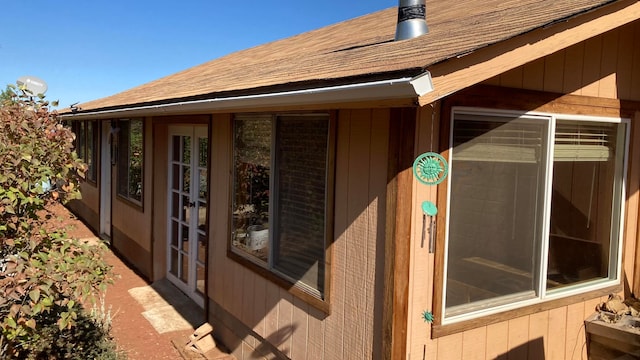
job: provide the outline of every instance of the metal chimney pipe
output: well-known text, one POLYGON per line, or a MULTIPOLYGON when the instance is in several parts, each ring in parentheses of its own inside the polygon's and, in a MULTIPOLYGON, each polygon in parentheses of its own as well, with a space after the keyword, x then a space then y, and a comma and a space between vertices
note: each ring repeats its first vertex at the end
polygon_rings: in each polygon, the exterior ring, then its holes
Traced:
POLYGON ((395 40, 397 41, 402 40, 411 39, 422 35, 428 33, 428 27, 426 21, 426 0, 399 0, 398 17, 395 40))

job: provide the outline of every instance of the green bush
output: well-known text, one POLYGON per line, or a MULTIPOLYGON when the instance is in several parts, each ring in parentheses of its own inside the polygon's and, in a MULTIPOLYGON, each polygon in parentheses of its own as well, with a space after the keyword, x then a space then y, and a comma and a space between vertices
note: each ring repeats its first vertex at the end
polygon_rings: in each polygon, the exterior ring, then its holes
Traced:
POLYGON ((34 98, 23 89, 9 87, 4 93, 0 105, 0 345, 5 357, 23 353, 29 343, 45 335, 53 323, 61 331, 71 331, 82 317, 80 304, 90 304, 95 294, 105 290, 110 280, 110 266, 105 263, 101 254, 105 246, 90 246, 73 239, 68 239, 62 229, 47 229, 46 224, 51 215, 48 210, 53 202, 64 202, 79 197, 79 182, 84 175, 86 167, 73 150, 75 136, 69 129, 63 126, 55 111, 49 111, 49 104, 42 96, 34 98))
POLYGON ((54 307, 51 312, 38 315, 38 321, 40 325, 39 331, 27 341, 22 343, 12 356, 19 359, 36 360, 63 359, 84 360, 88 359, 99 360, 126 360, 126 355, 116 349, 115 344, 110 336, 110 317, 106 316, 106 322, 104 314, 89 313, 78 307, 76 311, 78 315, 74 327, 61 329, 57 323, 58 315, 68 309, 60 307, 54 307))

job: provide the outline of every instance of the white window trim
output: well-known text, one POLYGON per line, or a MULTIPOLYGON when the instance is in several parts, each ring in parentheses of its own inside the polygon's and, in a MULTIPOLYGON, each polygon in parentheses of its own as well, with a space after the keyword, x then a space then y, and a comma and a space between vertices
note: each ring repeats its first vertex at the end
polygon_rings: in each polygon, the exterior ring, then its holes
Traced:
MULTIPOLYGON (((545 302, 588 292, 620 284, 622 273, 622 263, 625 213, 626 183, 628 165, 630 138, 630 118, 562 114, 539 112, 528 112, 472 107, 452 107, 450 117, 450 124, 449 145, 453 143, 453 125, 456 113, 467 113, 485 116, 504 116, 533 117, 548 118, 548 133, 549 139, 554 139, 555 133, 555 125, 557 120, 574 120, 624 124, 624 144, 621 174, 621 195, 619 199, 614 199, 614 206, 619 206, 620 210, 619 215, 616 262, 615 279, 607 279, 595 280, 585 285, 581 284, 570 285, 557 290, 547 291, 543 281, 539 281, 537 292, 541 294, 533 298, 496 306, 449 317, 445 317, 446 309, 447 280, 448 268, 448 252, 450 221, 450 205, 446 207, 445 234, 442 298, 440 300, 442 305, 441 324, 446 325, 474 319, 545 302)), ((543 228, 544 234, 549 234, 551 199, 551 190, 553 175, 553 166, 547 166, 548 173, 545 182, 545 200, 543 218, 544 223, 543 228)), ((548 241, 543 241, 540 276, 546 280, 548 256, 548 241)), ((546 164, 552 164, 554 141, 548 141, 546 164)), ((451 196, 451 182, 447 181, 447 204, 449 204, 451 196)), ((448 170, 449 177, 453 175, 452 161, 449 161, 448 170)), ((453 157, 453 150, 450 145, 449 152, 449 159, 453 157)), ((609 264, 610 270, 613 264, 609 264)))

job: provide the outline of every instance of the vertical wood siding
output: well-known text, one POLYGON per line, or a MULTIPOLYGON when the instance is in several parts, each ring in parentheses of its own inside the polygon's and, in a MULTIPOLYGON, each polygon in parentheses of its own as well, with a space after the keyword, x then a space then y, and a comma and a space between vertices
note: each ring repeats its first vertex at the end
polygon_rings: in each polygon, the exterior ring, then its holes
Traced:
MULTIPOLYGON (((127 203, 117 196, 117 192, 114 186, 114 199, 112 202, 112 223, 113 227, 118 229, 129 237, 137 242, 139 246, 147 251, 151 251, 150 233, 152 199, 152 168, 151 164, 153 160, 152 152, 153 146, 153 139, 152 125, 150 119, 145 119, 144 124, 144 167, 143 174, 144 178, 143 201, 142 208, 127 203)), ((113 170, 117 171, 115 166, 113 170)))
POLYGON ((99 196, 99 184, 98 186, 86 183, 81 183, 80 187, 82 195, 82 201, 86 207, 97 214, 99 213, 99 205, 100 201, 99 196))
POLYGON ((640 80, 640 21, 630 24, 577 44, 568 48, 502 74, 486 81, 487 84, 526 89, 604 98, 640 101, 640 88, 638 84, 640 80))
MULTIPOLYGON (((440 360, 463 359, 586 359, 585 336, 583 322, 604 298, 598 298, 552 309, 451 335, 431 340, 430 328, 418 320, 422 310, 432 305, 431 293, 433 282, 432 258, 420 245, 422 217, 419 204, 424 200, 435 199, 435 190, 421 186, 416 189, 414 204, 415 213, 414 247, 411 284, 411 314, 413 323, 410 327, 409 341, 410 359, 436 359, 440 360)), ((640 22, 635 22, 518 68, 486 81, 487 84, 509 87, 605 98, 640 101, 640 22)), ((635 288, 634 276, 640 272, 635 261, 637 250, 638 204, 640 143, 640 136, 636 126, 632 126, 632 133, 627 185, 626 220, 624 236, 624 277, 629 286, 635 288)), ((419 137, 416 155, 437 147, 432 141, 430 109, 423 107, 419 120, 417 133, 419 137)), ((640 117, 638 112, 631 123, 636 124, 640 117)))
MULTIPOLYGON (((127 203, 118 197, 114 186, 114 193, 112 203, 112 225, 115 230, 112 236, 114 245, 127 257, 131 259, 136 257, 131 253, 143 250, 150 259, 151 250, 152 201, 152 183, 153 173, 152 169, 153 153, 153 131, 151 118, 145 118, 144 123, 144 163, 145 169, 143 170, 144 182, 143 204, 142 208, 127 203), (118 232, 126 236, 128 239, 116 239, 118 232), (136 244, 130 244, 132 240, 136 244)), ((134 265, 147 276, 151 278, 151 263, 145 263, 141 264, 137 263, 134 265)))
POLYGON ((382 304, 381 276, 384 269, 379 251, 384 245, 384 223, 389 117, 389 109, 371 110, 340 110, 337 123, 335 206, 334 238, 330 248, 332 252, 331 313, 327 315, 240 264, 227 257, 230 198, 229 193, 232 128, 230 115, 215 115, 213 121, 212 141, 211 212, 209 279, 209 297, 225 312, 239 320, 242 324, 226 324, 237 333, 247 333, 244 338, 228 345, 234 349, 234 355, 240 358, 250 358, 268 355, 270 345, 291 359, 374 359, 379 357, 380 345, 373 342, 380 339, 381 325, 374 322, 382 304))
POLYGON ((94 185, 82 182, 80 185, 80 190, 82 195, 82 199, 75 199, 69 202, 67 205, 72 211, 86 222, 94 231, 98 231, 100 227, 99 210, 100 203, 99 196, 99 182, 97 187, 94 185))
POLYGON ((168 178, 168 151, 169 147, 168 130, 167 124, 154 121, 153 138, 153 170, 155 174, 153 178, 153 184, 154 194, 153 203, 152 236, 154 240, 152 245, 153 249, 153 276, 152 281, 158 280, 164 278, 167 272, 167 222, 168 204, 167 200, 168 178))

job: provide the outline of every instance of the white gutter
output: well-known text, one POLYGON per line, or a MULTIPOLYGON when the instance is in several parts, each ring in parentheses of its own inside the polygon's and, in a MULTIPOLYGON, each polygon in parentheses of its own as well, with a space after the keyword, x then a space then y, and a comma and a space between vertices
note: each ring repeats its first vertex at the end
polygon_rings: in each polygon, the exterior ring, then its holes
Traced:
POLYGON ((209 111, 217 111, 286 106, 296 106, 329 103, 338 103, 408 98, 417 98, 433 90, 430 72, 426 71, 417 76, 353 84, 271 93, 253 95, 217 98, 154 105, 138 106, 118 109, 81 112, 60 114, 64 119, 90 119, 180 114, 189 113, 201 113, 209 111))

